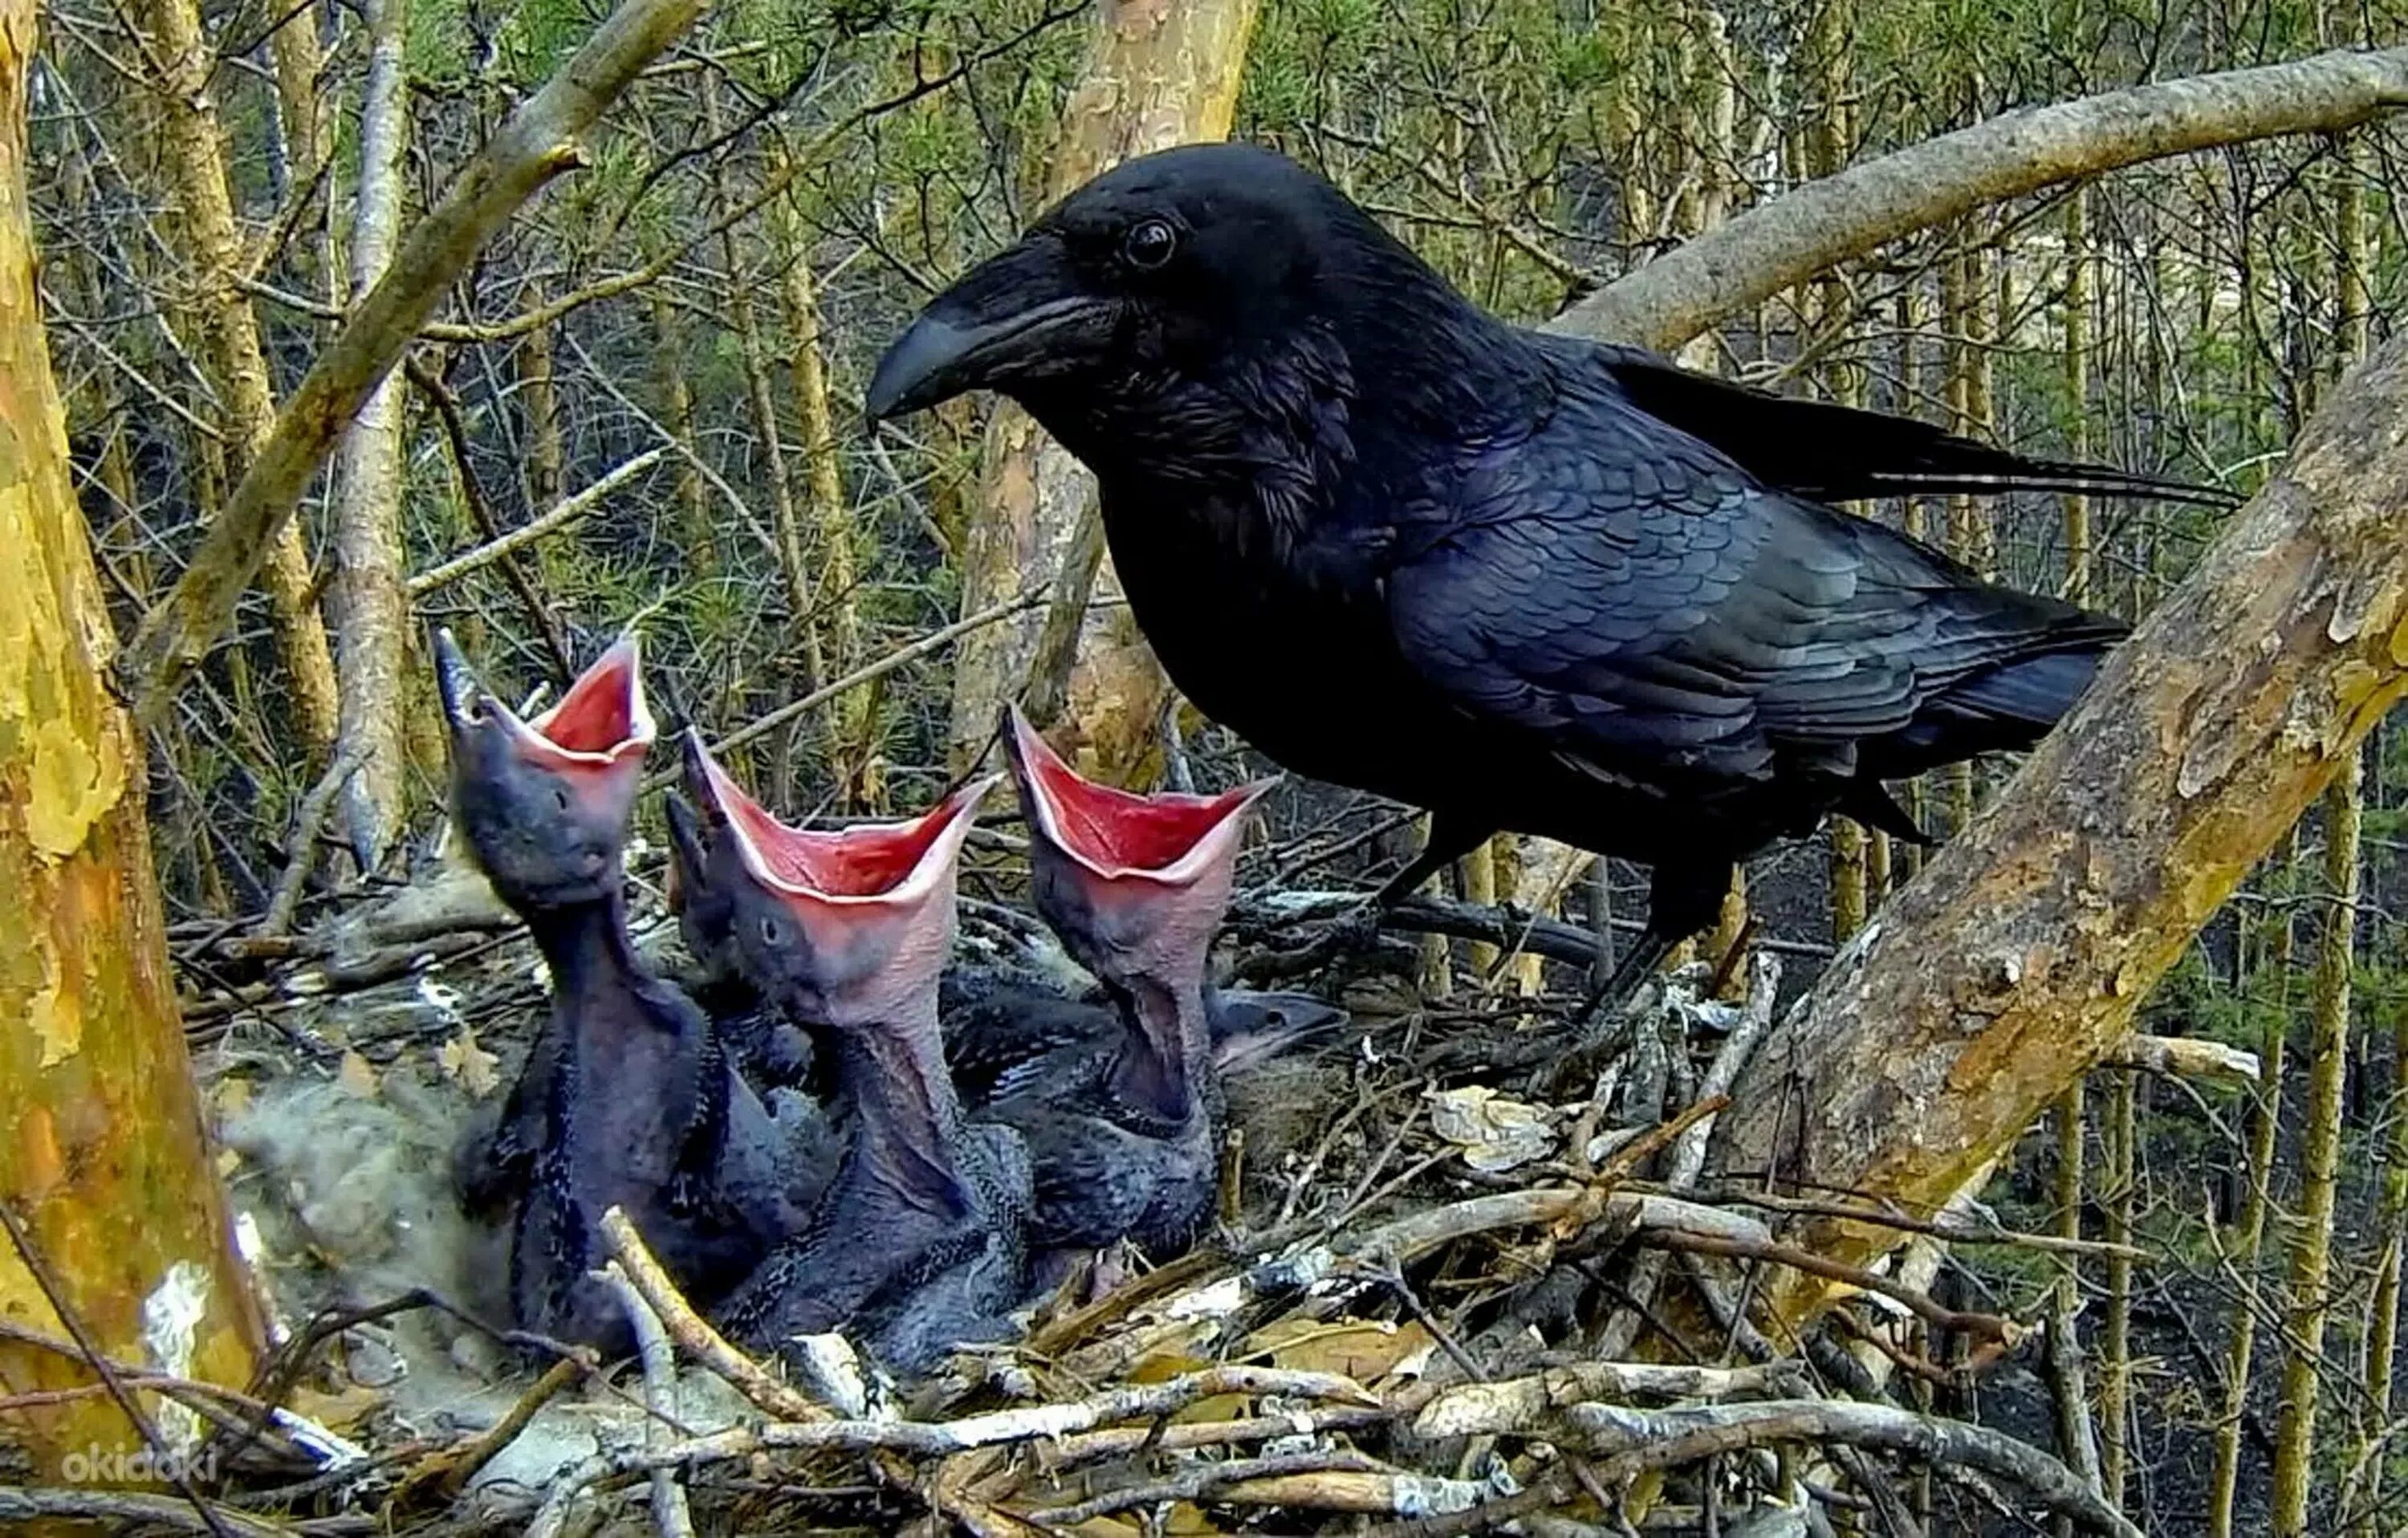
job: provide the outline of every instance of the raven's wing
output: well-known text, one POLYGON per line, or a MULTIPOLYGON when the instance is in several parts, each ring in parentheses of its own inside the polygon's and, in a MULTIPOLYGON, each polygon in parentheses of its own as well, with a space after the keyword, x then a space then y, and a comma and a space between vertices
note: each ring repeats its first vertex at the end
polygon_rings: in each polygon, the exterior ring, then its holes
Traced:
POLYGON ((1486 441, 1429 482, 1429 499, 1405 508, 1385 590, 1393 633, 1408 664, 1471 716, 1532 734, 1564 762, 1616 779, 1700 788, 1766 781, 1779 774, 1894 774, 2036 738, 2088 680, 2088 668, 2043 662, 2052 655, 2096 655, 2121 627, 2068 605, 1985 584, 1946 558, 1873 524, 1764 486, 1713 448, 1647 415, 1617 391, 1574 374, 1539 424, 1520 438, 1486 441))

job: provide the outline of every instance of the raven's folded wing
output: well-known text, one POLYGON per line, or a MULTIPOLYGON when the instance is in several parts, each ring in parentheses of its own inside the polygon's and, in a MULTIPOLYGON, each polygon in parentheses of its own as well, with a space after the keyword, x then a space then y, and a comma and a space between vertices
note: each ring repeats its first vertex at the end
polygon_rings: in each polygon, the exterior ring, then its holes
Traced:
POLYGON ((1783 773, 1898 773, 1895 758, 2020 744, 2046 728, 2056 669, 2019 690, 1996 680, 2047 654, 2101 650, 2121 626, 2065 604, 1982 583, 1954 563, 1878 525, 1763 486, 1722 455, 1607 393, 1573 392, 1528 437, 1488 444, 1449 482, 1442 505, 1413 508, 1385 589, 1393 634, 1410 665, 1460 708, 1484 720, 1533 734, 1560 758, 1616 778, 1660 784, 1763 781, 1783 773))

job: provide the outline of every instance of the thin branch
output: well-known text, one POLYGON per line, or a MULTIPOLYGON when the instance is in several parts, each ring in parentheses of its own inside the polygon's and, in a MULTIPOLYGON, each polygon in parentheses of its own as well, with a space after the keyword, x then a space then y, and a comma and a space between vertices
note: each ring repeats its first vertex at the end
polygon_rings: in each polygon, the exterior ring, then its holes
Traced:
POLYGON ((688 1356, 719 1376, 764 1412, 783 1421, 816 1421, 827 1419, 829 1413, 772 1375, 724 1339, 686 1301, 620 1207, 613 1206, 605 1213, 600 1224, 606 1243, 630 1286, 659 1317, 663 1326, 688 1356))
POLYGON ((1985 207, 2055 185, 2156 159, 2282 135, 2336 131, 2408 105, 2408 49, 2373 52, 2336 51, 2292 63, 2138 86, 2070 102, 2009 113, 1839 172, 1738 216, 1575 304, 1549 323, 1553 331, 1671 351, 1721 321, 1876 247, 1985 207))
POLYGON ((388 271, 314 364, 173 589, 142 621, 122 662, 136 721, 149 730, 163 724, 174 695, 232 620, 236 602, 357 409, 388 375, 452 284, 513 213, 552 180, 582 162, 579 141, 641 68, 683 35, 702 10, 703 0, 626 0, 543 88, 518 109, 459 176, 447 196, 412 229, 388 271))
POLYGON ((335 798, 366 761, 366 745, 355 743, 337 757, 303 798, 295 813, 294 828, 287 844, 287 862, 263 917, 253 932, 254 938, 284 935, 290 930, 308 873, 314 865, 318 837, 335 798))
MULTIPOLYGON (((883 677, 900 668, 952 644, 962 637, 1042 602, 1047 586, 1040 583, 1020 595, 934 631, 761 717, 710 745, 712 754, 722 754, 779 729, 791 721, 856 687, 883 677)), ((647 788, 667 783, 677 771, 666 770, 647 778, 647 788)))
POLYGON ((622 487, 652 468, 671 453, 666 445, 648 450, 616 467, 582 489, 565 497, 542 514, 481 544, 408 579, 407 591, 415 599, 505 557, 584 516, 622 487))

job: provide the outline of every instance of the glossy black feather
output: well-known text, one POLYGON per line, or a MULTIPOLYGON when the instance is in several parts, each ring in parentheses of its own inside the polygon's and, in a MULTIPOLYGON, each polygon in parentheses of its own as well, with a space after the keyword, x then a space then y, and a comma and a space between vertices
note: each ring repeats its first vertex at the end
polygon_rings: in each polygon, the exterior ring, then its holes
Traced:
POLYGON ((1816 500, 1905 492, 2043 487, 2225 500, 2221 494, 2110 470, 2027 460, 1903 419, 1774 397, 1682 371, 1650 354, 1520 329, 1482 312, 1325 180, 1277 155, 1240 146, 1191 146, 1132 161, 1096 179, 930 308, 872 380, 874 408, 922 404, 982 383, 1013 395, 1097 474, 1110 548, 1137 621, 1180 690, 1287 769, 1432 809, 1446 842, 1464 846, 1499 828, 1540 834, 1656 866, 1653 926, 1674 935, 1711 921, 1731 862, 1839 809, 1900 828, 1881 781, 2037 740, 2081 691, 2126 626, 2108 617, 1986 582, 1930 548, 1816 500), (1122 255, 1130 229, 1150 219, 1174 227, 1177 253, 1140 271, 1122 255))

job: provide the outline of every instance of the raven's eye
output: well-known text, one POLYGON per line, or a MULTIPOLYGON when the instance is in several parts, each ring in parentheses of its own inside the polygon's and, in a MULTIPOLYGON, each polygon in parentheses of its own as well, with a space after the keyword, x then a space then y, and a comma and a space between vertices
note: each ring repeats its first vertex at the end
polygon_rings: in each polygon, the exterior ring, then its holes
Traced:
POLYGON ((1123 255, 1131 266, 1143 270, 1158 269, 1169 260, 1177 245, 1177 233, 1168 223, 1160 219, 1145 219, 1131 226, 1124 237, 1123 255))

